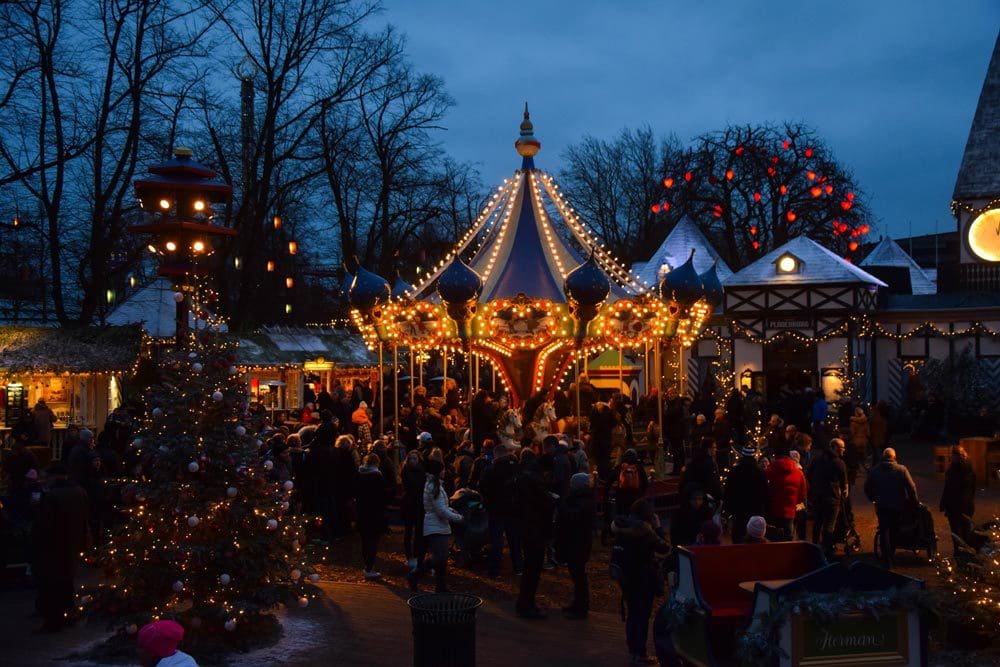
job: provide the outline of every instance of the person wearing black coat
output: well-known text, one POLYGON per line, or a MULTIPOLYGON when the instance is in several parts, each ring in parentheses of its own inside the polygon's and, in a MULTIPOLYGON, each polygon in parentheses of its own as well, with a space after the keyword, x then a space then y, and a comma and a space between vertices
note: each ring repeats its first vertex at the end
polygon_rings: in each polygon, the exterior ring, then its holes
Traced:
POLYGON ((657 660, 647 657, 649 622, 658 586, 655 563, 655 554, 666 555, 670 549, 663 536, 658 519, 650 503, 645 498, 635 502, 628 517, 617 517, 610 528, 622 550, 621 564, 623 572, 622 591, 626 612, 626 639, 631 658, 632 664, 655 664, 657 660))
POLYGON ((381 575, 375 569, 375 561, 380 537, 383 533, 386 525, 386 513, 387 497, 385 483, 379 468, 380 461, 378 455, 370 454, 365 457, 363 465, 359 467, 354 486, 354 496, 358 530, 360 534, 365 579, 378 579, 381 575))
POLYGON ((524 552, 524 569, 515 610, 520 617, 532 619, 541 619, 547 616, 538 608, 535 597, 544 564, 546 541, 552 537, 555 502, 547 487, 538 461, 534 453, 529 449, 522 449, 520 455, 520 469, 517 474, 516 483, 517 502, 520 507, 517 519, 520 526, 524 552))
POLYGON ((87 495, 83 488, 68 479, 68 470, 60 464, 53 464, 47 470, 49 485, 41 497, 33 528, 34 550, 33 574, 37 588, 36 607, 44 622, 41 631, 52 632, 60 630, 75 610, 75 590, 74 581, 80 552, 86 548, 88 532, 87 524, 89 511, 87 495))
POLYGON ((408 567, 413 571, 423 556, 423 519, 424 515, 423 500, 423 493, 426 480, 424 467, 419 454, 416 450, 411 450, 407 455, 402 468, 401 476, 403 492, 400 508, 401 516, 404 527, 404 554, 407 560, 408 567))
POLYGON ((767 514, 768 506, 768 488, 766 475, 755 459, 756 450, 752 447, 746 447, 741 450, 741 460, 728 472, 723 498, 723 507, 731 518, 732 534, 733 543, 741 543, 745 540, 747 523, 752 516, 758 515, 763 516, 767 514))
POLYGON ((566 563, 574 588, 573 601, 562 610, 569 618, 574 620, 586 618, 589 612, 590 595, 586 567, 590 557, 596 513, 595 503, 590 483, 590 476, 586 473, 577 473, 571 477, 569 494, 559 500, 556 515, 554 544, 557 560, 566 563))
POLYGON ((331 541, 335 536, 336 520, 335 516, 337 504, 334 490, 338 455, 331 441, 324 440, 314 440, 305 457, 303 469, 306 473, 307 497, 306 505, 322 518, 323 534, 326 541, 331 541))
POLYGON ((491 576, 499 576, 502 557, 504 536, 506 536, 514 572, 517 574, 523 572, 523 556, 519 516, 521 509, 520 504, 515 502, 514 481, 520 468, 514 456, 514 446, 501 443, 494 448, 495 456, 493 462, 483 474, 479 485, 488 517, 491 545, 488 561, 488 570, 491 576))
POLYGON ((691 461, 685 468, 681 477, 680 486, 682 490, 689 486, 695 485, 718 501, 722 496, 721 484, 716 459, 717 447, 712 439, 705 439, 696 451, 691 461))
POLYGON ((814 543, 820 542, 828 558, 832 555, 834 547, 834 534, 840 513, 849 497, 848 474, 846 465, 843 459, 846 449, 844 441, 839 438, 832 438, 829 444, 829 448, 818 452, 807 470, 807 486, 814 517, 813 533, 812 539, 814 543))
POLYGON ((599 478, 609 487, 613 482, 613 472, 611 460, 612 450, 612 434, 617 422, 616 414, 607 403, 595 402, 589 416, 591 438, 590 443, 590 452, 598 471, 599 478))
POLYGON ((621 516, 627 516, 633 503, 637 500, 645 496, 649 486, 648 474, 643 466, 635 449, 628 449, 622 456, 621 462, 615 471, 615 514, 621 516), (638 488, 623 488, 623 476, 622 472, 625 466, 632 466, 636 471, 638 479, 638 488))
POLYGON ((333 451, 333 487, 332 492, 335 504, 333 533, 335 537, 342 537, 350 532, 351 526, 350 507, 354 489, 355 479, 358 474, 353 452, 353 445, 350 436, 339 436, 333 451))
POLYGON ((687 546, 695 543, 699 532, 704 522, 712 519, 713 510, 705 501, 704 491, 696 485, 692 485, 681 491, 681 503, 671 516, 670 525, 670 543, 675 546, 687 546))
MULTIPOLYGON (((972 518, 974 511, 974 500, 976 485, 976 475, 969 462, 966 450, 959 446, 953 446, 951 452, 951 463, 945 474, 945 481, 939 508, 948 519, 951 532, 960 539, 967 544, 972 526, 972 518)), ((954 541, 956 552, 958 549, 958 542, 954 541)))

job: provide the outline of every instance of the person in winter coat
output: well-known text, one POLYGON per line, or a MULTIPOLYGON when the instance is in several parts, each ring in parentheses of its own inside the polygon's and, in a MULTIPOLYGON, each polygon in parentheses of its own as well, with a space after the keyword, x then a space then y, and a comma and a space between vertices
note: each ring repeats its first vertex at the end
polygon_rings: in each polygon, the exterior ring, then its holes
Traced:
POLYGON ((828 558, 833 555, 834 545, 834 534, 838 519, 843 508, 843 503, 849 500, 849 490, 846 467, 843 460, 843 456, 846 449, 844 441, 839 438, 832 438, 829 444, 829 449, 819 451, 807 469, 807 484, 809 492, 809 501, 813 511, 814 519, 812 542, 821 544, 828 558))
POLYGON ((566 563, 574 588, 572 602, 562 610, 569 620, 577 620, 586 618, 589 612, 590 601, 589 586, 586 569, 590 556, 596 513, 590 475, 586 473, 577 473, 570 479, 570 492, 560 499, 557 507, 555 529, 555 547, 557 560, 566 563))
POLYGON ((521 578, 519 594, 515 608, 517 614, 523 618, 541 619, 546 617, 545 613, 538 608, 535 597, 544 564, 546 543, 552 536, 555 503, 544 480, 540 464, 531 449, 522 449, 520 453, 520 469, 515 480, 517 499, 520 509, 517 519, 520 524, 520 530, 524 551, 524 570, 521 578))
POLYGON ((285 439, 280 437, 274 437, 272 441, 271 445, 265 458, 265 467, 267 467, 267 462, 270 461, 270 469, 267 474, 268 480, 281 483, 291 480, 293 475, 291 453, 285 439))
POLYGON ((47 447, 51 446, 52 425, 57 421, 54 412, 49 408, 44 400, 39 399, 36 404, 32 412, 34 439, 36 445, 47 447))
POLYGON ((372 422, 368 410, 367 402, 361 401, 357 409, 352 412, 351 420, 356 432, 358 444, 364 447, 372 443, 372 422))
POLYGON ((681 490, 686 486, 694 484, 717 500, 721 498, 721 486, 716 458, 717 454, 717 447, 713 440, 706 437, 695 451, 691 461, 685 468, 681 476, 680 485, 681 490))
POLYGON ((337 497, 334 491, 337 477, 338 455, 331 440, 324 438, 315 438, 306 455, 303 470, 306 474, 306 505, 322 518, 324 539, 331 542, 337 535, 337 497))
POLYGON ((589 418, 590 424, 590 453, 597 467, 598 476, 608 489, 613 482, 612 449, 613 431, 617 424, 615 412, 611 410, 608 404, 603 402, 595 402, 589 418))
POLYGON ((675 387, 669 387, 666 394, 666 403, 664 407, 664 433, 667 449, 673 463, 673 474, 678 475, 684 466, 685 460, 684 446, 689 436, 689 415, 685 402, 677 393, 675 387))
POLYGON ((577 472, 589 473, 590 469, 590 464, 583 441, 578 439, 573 439, 569 445, 567 454, 571 462, 571 468, 577 472))
POLYGON ((767 445, 764 454, 766 458, 770 459, 774 457, 774 453, 784 448, 785 436, 785 425, 783 420, 776 414, 772 414, 769 419, 766 429, 766 433, 767 445))
POLYGON ((172 620, 158 620, 144 626, 139 630, 137 639, 140 667, 198 667, 193 657, 177 648, 184 636, 184 627, 172 620))
MULTIPOLYGON (((854 460, 859 463, 865 459, 869 445, 870 435, 869 422, 863 408, 859 406, 854 409, 854 412, 850 419, 850 447, 853 458, 849 457, 849 460, 854 460)), ((854 467, 854 472, 850 479, 852 486, 857 473, 857 467, 854 467)))
POLYGON ((882 461, 871 469, 864 485, 865 494, 875 505, 878 522, 878 531, 884 559, 888 565, 892 566, 894 551, 894 538, 899 527, 903 511, 908 504, 918 503, 917 489, 907 468, 896 462, 896 451, 892 448, 885 448, 882 461))
POLYGON ((387 499, 385 483, 379 468, 380 461, 378 455, 370 454, 365 457, 363 465, 359 467, 355 483, 354 498, 358 529, 361 539, 362 556, 364 567, 364 578, 368 580, 377 579, 382 575, 374 568, 380 537, 386 528, 386 511, 387 499))
POLYGON ((756 461, 756 449, 752 447, 743 447, 740 460, 728 473, 723 498, 723 507, 732 519, 732 539, 734 543, 743 542, 746 535, 746 527, 749 519, 755 515, 763 515, 767 513, 768 484, 766 475, 756 461))
POLYGON ((333 532, 335 537, 342 537, 350 531, 350 504, 355 484, 355 479, 358 473, 358 464, 355 460, 355 454, 352 440, 350 436, 344 435, 338 437, 333 452, 333 486, 332 493, 335 505, 334 510, 334 523, 333 532))
POLYGON ((475 459, 473 454, 471 441, 464 441, 458 446, 453 464, 454 477, 456 490, 470 486, 470 482, 472 475, 475 459))
POLYGON ((423 531, 425 543, 431 554, 431 560, 422 559, 414 570, 410 571, 406 576, 412 591, 417 592, 420 578, 430 569, 434 570, 436 582, 435 593, 447 593, 446 572, 451 531, 450 522, 461 522, 464 517, 449 506, 447 495, 441 482, 445 467, 438 461, 432 459, 425 462, 426 478, 423 494, 424 516, 423 531))
POLYGON ((790 457, 786 450, 781 450, 764 471, 768 481, 769 515, 771 523, 779 528, 783 540, 791 540, 793 536, 793 523, 799 506, 807 501, 807 484, 804 474, 790 457))
POLYGON ((691 441, 694 446, 700 446, 704 439, 712 439, 712 426, 707 420, 705 414, 697 414, 695 418, 695 423, 691 430, 691 441))
POLYGON ((423 501, 423 491, 426 480, 426 475, 424 465, 417 450, 409 450, 403 465, 401 475, 403 494, 400 506, 401 517, 404 527, 404 553, 410 570, 415 569, 424 552, 423 545, 423 520, 424 516, 423 501))
POLYGON ((632 664, 656 664, 656 659, 648 656, 647 650, 649 622, 658 585, 655 561, 656 554, 665 555, 671 550, 664 538, 652 506, 647 500, 641 499, 634 503, 627 517, 618 517, 612 522, 611 530, 622 549, 621 561, 623 578, 621 582, 624 602, 626 609, 626 640, 632 664))
POLYGON ((543 440, 542 446, 543 450, 543 465, 550 491, 562 498, 568 495, 570 488, 570 479, 572 475, 572 466, 567 454, 567 447, 554 435, 548 435, 543 440))
POLYGON ((648 475, 635 449, 629 449, 622 455, 622 460, 615 472, 615 508, 618 515, 627 516, 635 501, 645 496, 649 486, 648 475))
POLYGON ((69 480, 66 468, 57 463, 47 469, 48 487, 42 495, 38 508, 33 529, 34 551, 33 573, 37 588, 36 608, 43 619, 42 632, 54 632, 60 630, 75 610, 75 591, 74 580, 80 553, 86 546, 88 535, 87 523, 89 512, 87 495, 83 488, 69 480))
MULTIPOLYGON (((974 511, 974 499, 976 487, 976 475, 968 461, 968 454, 961 446, 953 446, 951 452, 951 463, 945 475, 945 481, 940 503, 939 509, 948 519, 951 532, 964 542, 968 543, 971 521, 974 511)), ((954 541, 955 550, 958 551, 958 542, 954 541)))
POLYGON ((488 569, 490 576, 499 577, 503 550, 504 536, 506 536, 514 573, 519 575, 523 570, 522 544, 519 519, 522 507, 517 501, 516 484, 515 479, 520 469, 514 455, 515 447, 502 444, 495 446, 495 457, 492 465, 483 475, 480 485, 480 489, 488 516, 488 520, 491 542, 491 548, 488 560, 488 569))
POLYGON ((481 482, 486 471, 492 467, 494 461, 495 451, 495 444, 493 440, 487 438, 483 442, 480 454, 474 460, 469 479, 468 486, 474 490, 480 490, 481 482))
POLYGON ((670 525, 670 541, 673 546, 687 546, 695 543, 700 529, 704 522, 711 519, 713 515, 713 509, 706 502, 704 491, 696 485, 692 485, 681 492, 681 503, 671 516, 670 525))

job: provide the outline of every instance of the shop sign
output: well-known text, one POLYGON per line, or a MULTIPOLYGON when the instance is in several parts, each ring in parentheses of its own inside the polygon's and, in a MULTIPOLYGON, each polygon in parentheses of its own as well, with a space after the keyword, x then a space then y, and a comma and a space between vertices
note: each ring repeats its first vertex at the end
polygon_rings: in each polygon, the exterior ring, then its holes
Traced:
POLYGON ((803 667, 828 667, 850 665, 857 667, 871 665, 904 665, 909 663, 908 624, 908 614, 904 611, 882 614, 877 617, 862 613, 846 615, 835 620, 822 622, 802 616, 796 617, 793 626, 792 644, 793 664, 803 667))
POLYGON ((766 329, 792 329, 794 330, 809 329, 813 328, 813 324, 811 319, 768 319, 766 323, 766 329))

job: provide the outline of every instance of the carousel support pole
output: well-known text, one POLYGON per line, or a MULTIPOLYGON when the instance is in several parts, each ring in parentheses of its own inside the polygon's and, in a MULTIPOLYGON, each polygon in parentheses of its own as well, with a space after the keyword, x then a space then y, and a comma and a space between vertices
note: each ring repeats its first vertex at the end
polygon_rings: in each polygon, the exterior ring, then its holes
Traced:
POLYGON ((414 359, 414 355, 412 346, 408 348, 409 352, 409 370, 410 392, 410 405, 412 410, 414 404, 415 396, 414 359))
POLYGON ((417 358, 417 366, 419 370, 417 376, 420 381, 417 386, 424 387, 424 354, 422 351, 417 358))
POLYGON ((472 344, 470 340, 467 347, 466 357, 467 377, 468 384, 469 426, 470 437, 474 443, 477 443, 476 434, 474 430, 474 420, 472 416, 472 405, 474 394, 474 387, 473 368, 472 366, 473 360, 472 344))
POLYGON ((379 414, 379 437, 384 436, 384 377, 383 354, 383 343, 379 340, 378 361, 379 374, 378 377, 378 393, 377 397, 379 414))
POLYGON ((624 396, 625 392, 621 388, 624 383, 623 380, 623 348, 619 346, 618 351, 618 372, 619 386, 619 390, 624 396))
POLYGON ((686 384, 684 361, 684 346, 682 340, 678 339, 677 341, 678 351, 678 391, 680 396, 684 396, 686 393, 686 384))
POLYGON ((656 346, 654 364, 656 380, 657 394, 658 436, 658 444, 661 450, 664 442, 663 425, 663 403, 662 380, 662 342, 657 339, 656 346))
POLYGON ((647 393, 650 385, 649 378, 650 380, 649 353, 650 350, 648 341, 644 341, 643 357, 644 369, 643 375, 646 386, 643 389, 643 394, 647 393))
POLYGON ((443 368, 442 396, 446 401, 447 399, 448 369, 447 366, 448 361, 447 348, 443 346, 442 350, 443 368))
POLYGON ((576 420, 577 432, 577 438, 582 440, 581 406, 580 389, 580 358, 578 355, 574 363, 575 379, 575 384, 576 388, 575 395, 576 420))
POLYGON ((398 436, 399 414, 398 387, 398 347, 395 343, 393 346, 393 389, 394 415, 394 430, 398 436))
POLYGON ((478 392, 480 385, 480 362, 479 355, 473 352, 472 355, 474 366, 474 384, 476 392, 478 392))

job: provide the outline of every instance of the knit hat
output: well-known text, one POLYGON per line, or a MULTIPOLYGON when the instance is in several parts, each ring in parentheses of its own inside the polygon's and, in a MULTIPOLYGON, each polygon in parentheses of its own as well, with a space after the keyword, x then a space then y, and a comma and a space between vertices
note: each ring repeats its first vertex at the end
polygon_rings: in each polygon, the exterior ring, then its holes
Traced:
POLYGON ((184 628, 177 622, 170 620, 160 620, 148 624, 142 627, 138 634, 138 645, 151 655, 160 658, 169 657, 175 654, 177 650, 177 646, 184 636, 184 628))
POLYGON ((428 432, 425 431, 420 433, 418 437, 419 441, 424 442, 428 442, 432 440, 432 435, 428 432))
POLYGON ((756 457, 757 449, 752 444, 748 444, 743 446, 741 450, 741 455, 745 457, 756 457))
POLYGON ((573 490, 578 490, 590 488, 591 478, 589 474, 585 473, 575 473, 570 480, 570 488, 573 490))
POLYGON ((757 539, 763 538, 766 532, 767 525, 764 517, 757 515, 751 517, 748 521, 746 528, 748 536, 757 539))
POLYGON ((89 442, 93 440, 94 436, 93 432, 85 428, 80 430, 79 435, 80 439, 84 442, 89 442))
POLYGON ((722 533, 721 526, 713 520, 709 519, 703 523, 699 531, 703 542, 711 544, 718 543, 720 540, 722 533))
POLYGON ((359 408, 364 409, 368 408, 368 404, 364 401, 361 401, 359 404, 359 408))

